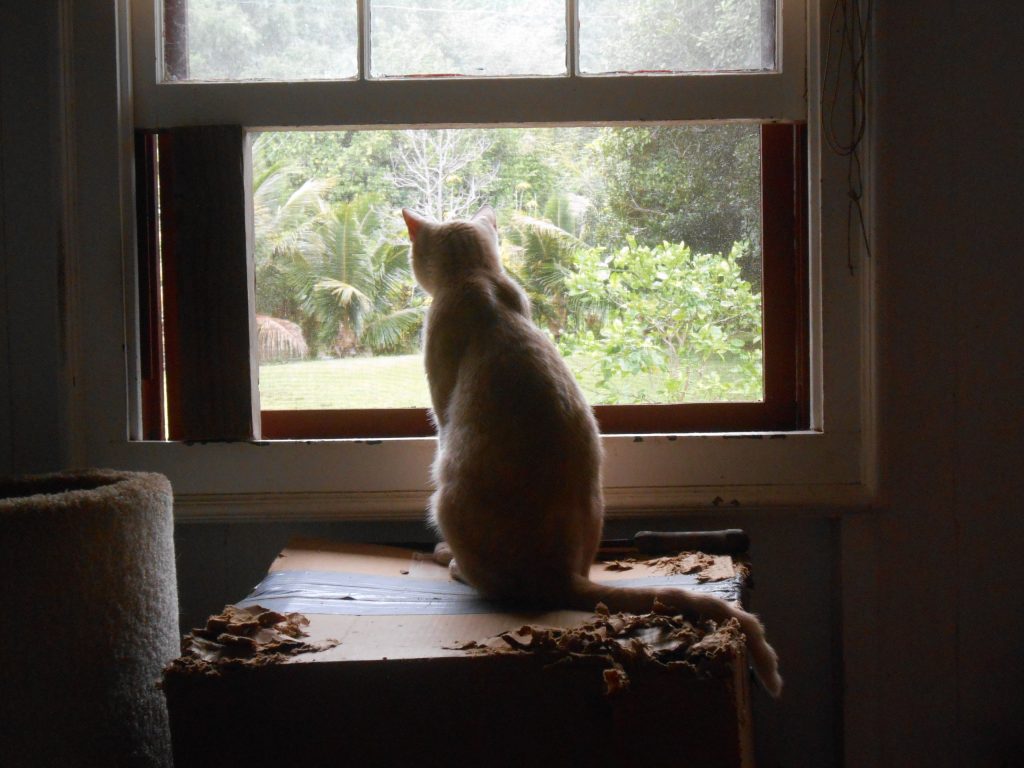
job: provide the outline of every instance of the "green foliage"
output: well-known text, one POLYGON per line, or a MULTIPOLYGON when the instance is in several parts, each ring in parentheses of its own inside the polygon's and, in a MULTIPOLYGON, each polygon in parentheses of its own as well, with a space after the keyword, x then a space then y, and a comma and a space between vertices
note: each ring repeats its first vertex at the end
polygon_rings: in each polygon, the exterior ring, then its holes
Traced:
POLYGON ((380 200, 368 194, 331 205, 323 197, 333 186, 333 180, 307 179, 294 188, 288 180, 297 173, 295 168, 262 152, 262 138, 254 147, 254 201, 256 312, 261 315, 298 324, 310 354, 348 355, 369 351, 376 353, 408 352, 415 347, 424 312, 424 298, 414 287, 407 256, 408 247, 397 219, 388 228, 380 222, 380 200))
POLYGON ((587 246, 579 235, 579 223, 589 203, 584 199, 563 193, 552 195, 543 206, 544 217, 538 217, 519 212, 513 214, 503 231, 504 259, 507 269, 525 288, 532 304, 534 321, 557 339, 568 328, 577 322, 573 305, 565 289, 565 277, 575 264, 577 254, 587 246))
POLYGON ((625 247, 610 255, 597 248, 578 252, 575 268, 564 278, 568 294, 590 308, 591 326, 562 337, 563 354, 583 354, 595 360, 599 371, 599 388, 607 398, 620 403, 629 398, 622 385, 640 376, 647 376, 653 388, 633 400, 665 402, 730 399, 758 399, 761 395, 761 298, 741 276, 739 265, 745 246, 738 243, 727 255, 699 253, 682 244, 663 243, 653 247, 639 245, 631 237, 625 247))
POLYGON ((562 0, 517 0, 514 4, 504 0, 432 0, 428 3, 374 3, 371 14, 372 57, 370 70, 374 76, 394 76, 410 74, 455 74, 496 76, 518 74, 559 74, 565 71, 564 34, 565 5, 562 0))
POLYGON ((285 166, 292 185, 298 185, 310 179, 330 179, 332 183, 325 193, 325 200, 329 202, 347 201, 357 196, 370 195, 386 199, 393 188, 386 176, 393 140, 392 131, 291 131, 260 133, 253 153, 269 166, 285 166))
POLYGON ((581 68, 588 73, 627 71, 664 71, 687 72, 753 70, 762 69, 762 0, 633 0, 627 3, 617 0, 580 0, 579 7, 581 26, 581 68))
POLYGON ((734 125, 669 127, 665 126, 606 129, 596 144, 604 172, 606 197, 598 227, 598 239, 604 242, 623 242, 628 234, 645 243, 684 241, 703 252, 728 252, 737 240, 753 244, 743 265, 745 276, 756 286, 760 286, 760 149, 758 125, 734 125))
POLYGON ((408 262, 408 243, 397 208, 405 204, 424 211, 475 206, 484 198, 498 209, 504 265, 530 294, 535 322, 557 342, 596 402, 675 402, 705 399, 756 399, 761 397, 760 296, 747 274, 760 248, 740 239, 759 232, 756 129, 747 126, 669 127, 510 129, 422 132, 383 131, 263 134, 256 140, 255 183, 257 310, 264 315, 299 324, 312 357, 410 353, 416 350, 427 298, 415 288, 408 262), (688 239, 691 232, 723 247, 671 245, 688 239))
POLYGON ((408 244, 395 225, 389 230, 381 225, 379 209, 372 198, 362 197, 347 203, 337 203, 328 211, 316 229, 322 245, 317 260, 304 264, 292 274, 301 281, 302 308, 316 323, 317 348, 338 355, 355 354, 367 351, 375 353, 408 352, 415 346, 424 311, 424 300, 421 293, 415 289, 408 260, 408 244))
POLYGON ((245 0, 189 0, 184 18, 177 21, 187 25, 184 35, 188 42, 188 78, 200 80, 292 80, 351 77, 357 72, 355 4, 346 1, 325 3, 281 2, 249 2, 245 0))

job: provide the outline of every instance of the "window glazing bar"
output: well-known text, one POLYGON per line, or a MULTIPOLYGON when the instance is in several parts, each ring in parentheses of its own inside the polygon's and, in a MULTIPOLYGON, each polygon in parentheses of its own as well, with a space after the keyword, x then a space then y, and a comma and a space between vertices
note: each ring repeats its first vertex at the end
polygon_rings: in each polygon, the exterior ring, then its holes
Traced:
POLYGON ((566 52, 567 56, 566 67, 567 75, 571 78, 578 77, 579 70, 578 0, 566 0, 566 52))
POLYGON ((358 69, 357 80, 364 81, 369 79, 371 58, 370 29, 370 0, 357 0, 357 43, 358 69))

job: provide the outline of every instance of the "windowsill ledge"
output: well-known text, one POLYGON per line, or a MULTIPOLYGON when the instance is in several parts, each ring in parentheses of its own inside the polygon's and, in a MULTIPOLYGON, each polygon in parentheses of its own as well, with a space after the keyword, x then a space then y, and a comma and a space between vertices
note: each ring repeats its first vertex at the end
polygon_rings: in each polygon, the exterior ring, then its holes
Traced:
MULTIPOLYGON (((410 439, 246 442, 197 444, 144 442, 106 443, 104 462, 111 466, 127 466, 167 474, 175 490, 178 521, 268 521, 421 520, 430 492, 430 467, 435 451, 435 438, 410 439)), ((678 515, 743 509, 812 512, 867 509, 873 501, 869 455, 865 455, 859 430, 822 432, 758 433, 701 435, 611 436, 604 438, 604 483, 608 518, 626 518, 654 514, 678 515)))
MULTIPOLYGON (((871 508, 873 496, 869 488, 861 484, 761 486, 610 488, 605 491, 607 519, 626 519, 657 516, 681 517, 685 516, 758 511, 768 514, 831 516, 849 512, 862 512, 871 508)), ((429 496, 429 491, 402 491, 398 492, 319 492, 208 494, 183 494, 175 497, 175 518, 178 523, 220 522, 309 522, 380 521, 397 522, 422 520, 429 496)))

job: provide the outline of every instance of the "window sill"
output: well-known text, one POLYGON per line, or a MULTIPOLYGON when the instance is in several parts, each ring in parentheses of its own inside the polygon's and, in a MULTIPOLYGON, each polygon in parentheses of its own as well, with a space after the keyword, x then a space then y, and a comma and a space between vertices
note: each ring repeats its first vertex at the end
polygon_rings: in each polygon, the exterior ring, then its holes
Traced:
MULTIPOLYGON (((795 486, 742 486, 658 488, 610 488, 605 490, 606 518, 610 520, 659 516, 684 517, 699 514, 757 511, 775 515, 784 514, 831 516, 838 513, 863 511, 872 507, 872 495, 863 484, 823 484, 795 486)), ((424 520, 429 491, 370 493, 349 492, 317 493, 183 494, 175 497, 175 520, 179 523, 197 523, 284 522, 291 523, 360 521, 403 522, 424 520)))
MULTIPOLYGON (((435 438, 408 439, 245 442, 200 444, 137 442, 125 444, 108 458, 114 463, 158 470, 169 476, 176 493, 176 516, 179 521, 271 521, 420 520, 430 494, 429 469, 435 450, 435 438)), ((744 509, 817 511, 867 507, 873 499, 860 456, 860 433, 791 432, 700 435, 605 436, 605 495, 609 518, 744 509)))

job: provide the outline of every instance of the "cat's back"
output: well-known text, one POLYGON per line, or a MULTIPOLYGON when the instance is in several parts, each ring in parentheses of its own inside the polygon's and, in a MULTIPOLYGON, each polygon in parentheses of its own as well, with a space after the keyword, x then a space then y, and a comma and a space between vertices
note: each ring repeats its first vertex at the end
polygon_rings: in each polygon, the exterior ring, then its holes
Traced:
POLYGON ((520 443, 534 456, 548 449, 555 451, 577 450, 597 441, 596 428, 589 405, 553 342, 532 323, 526 294, 505 275, 495 276, 491 287, 465 286, 458 296, 465 306, 460 315, 467 338, 465 350, 460 359, 449 414, 452 427, 462 432, 464 438, 498 441, 508 449, 520 443))
POLYGON ((461 444, 473 443, 481 451, 505 450, 509 454, 517 444, 524 450, 593 454, 598 432, 589 406, 553 342, 533 324, 529 301, 523 289, 503 270, 493 233, 479 223, 453 222, 439 226, 421 252, 422 273, 432 287, 433 302, 428 314, 425 359, 436 411, 446 433, 457 433, 461 444))

